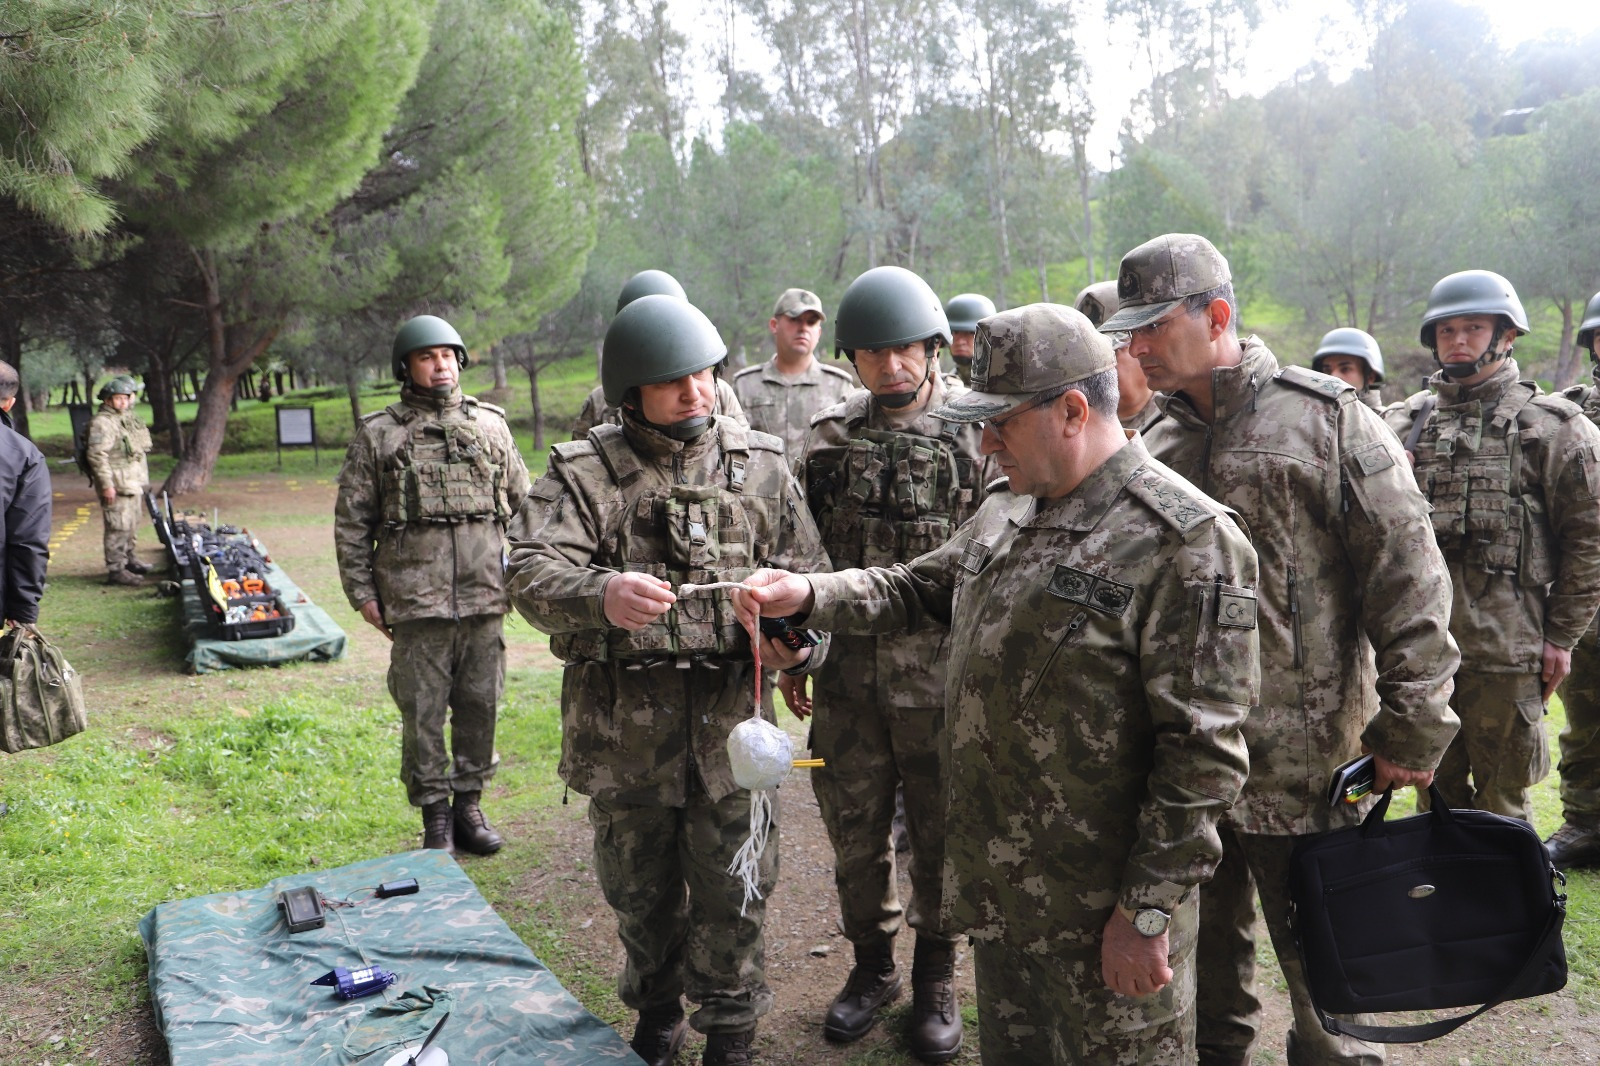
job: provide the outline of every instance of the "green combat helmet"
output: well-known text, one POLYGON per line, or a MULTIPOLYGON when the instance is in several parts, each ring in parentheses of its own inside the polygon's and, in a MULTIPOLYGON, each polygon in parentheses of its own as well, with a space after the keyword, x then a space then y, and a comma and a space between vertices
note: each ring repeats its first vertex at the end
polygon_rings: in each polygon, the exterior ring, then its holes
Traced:
POLYGON ((1578 346, 1589 350, 1592 358, 1596 358, 1595 343, 1597 329, 1600 329, 1600 292, 1597 292, 1588 302, 1584 314, 1579 326, 1577 341, 1578 346))
POLYGON ((1321 362, 1326 356, 1345 355, 1363 361, 1374 376, 1374 383, 1382 383, 1384 379, 1384 363, 1380 348, 1375 338, 1360 329, 1349 327, 1342 327, 1331 330, 1324 335, 1314 355, 1311 366, 1314 371, 1322 372, 1321 362))
POLYGON ((978 321, 996 313, 996 307, 993 301, 984 295, 973 293, 964 293, 953 297, 946 303, 944 309, 950 331, 958 333, 962 332, 975 333, 978 321))
POLYGON ((97 393, 97 398, 102 401, 108 400, 111 396, 120 394, 137 395, 141 390, 141 386, 130 376, 122 375, 113 378, 102 386, 97 393))
POLYGON ((655 269, 647 269, 634 275, 625 282, 617 297, 616 312, 620 313, 628 304, 646 295, 665 295, 687 300, 685 291, 679 282, 667 272, 655 269))
MULTIPOLYGON (((937 361, 932 356, 937 347, 950 344, 952 333, 943 306, 934 292, 919 275, 898 266, 881 266, 866 271, 852 282, 840 299, 835 326, 836 355, 854 360, 854 351, 891 348, 919 341, 929 341, 928 376, 934 373, 937 361)), ((876 398, 887 406, 906 406, 920 393, 920 389, 876 398)))
POLYGON ((1073 306, 1097 328, 1119 310, 1118 282, 1112 279, 1088 285, 1079 292, 1073 306))
POLYGON ((412 351, 439 346, 448 346, 456 350, 459 367, 464 370, 469 364, 469 357, 459 333, 444 319, 431 315, 420 315, 410 319, 401 326, 394 339, 392 353, 392 367, 395 379, 403 382, 408 381, 410 376, 406 358, 412 351))
MULTIPOLYGON (((727 357, 726 345, 707 316, 684 299, 664 294, 651 294, 631 301, 616 315, 606 330, 603 343, 605 355, 601 369, 602 387, 607 404, 622 409, 632 389, 645 385, 669 382, 719 364, 727 357)), ((686 440, 699 436, 709 423, 709 417, 698 417, 660 428, 675 439, 686 440)), ((641 410, 633 413, 643 421, 641 410)))
POLYGON ((1470 377, 1484 367, 1507 356, 1511 352, 1496 353, 1495 349, 1507 327, 1521 334, 1529 333, 1528 321, 1521 302, 1510 282, 1499 274, 1485 270, 1468 270, 1449 275, 1437 282, 1430 292, 1420 330, 1420 342, 1434 353, 1435 362, 1439 362, 1434 328, 1440 320, 1457 316, 1480 314, 1501 316, 1488 346, 1483 355, 1470 364, 1440 364, 1443 373, 1454 378, 1470 377))

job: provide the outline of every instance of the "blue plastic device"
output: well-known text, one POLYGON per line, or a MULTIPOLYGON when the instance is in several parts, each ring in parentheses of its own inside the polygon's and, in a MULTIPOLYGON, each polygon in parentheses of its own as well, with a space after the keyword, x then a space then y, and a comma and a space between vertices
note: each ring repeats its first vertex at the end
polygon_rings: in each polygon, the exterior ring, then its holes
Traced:
POLYGON ((337 967, 311 983, 315 985, 332 986, 342 999, 354 999, 383 990, 397 980, 396 975, 376 967, 363 967, 353 971, 342 967, 337 967))

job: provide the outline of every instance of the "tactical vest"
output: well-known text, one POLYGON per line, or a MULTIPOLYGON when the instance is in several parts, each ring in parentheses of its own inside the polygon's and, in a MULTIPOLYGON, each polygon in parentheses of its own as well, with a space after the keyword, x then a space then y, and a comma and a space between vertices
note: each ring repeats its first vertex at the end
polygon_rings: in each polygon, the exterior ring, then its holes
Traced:
POLYGON ((977 510, 979 462, 959 453, 956 445, 960 424, 944 423, 937 438, 903 431, 866 429, 868 395, 858 393, 845 402, 849 444, 807 457, 807 501, 814 516, 833 568, 884 566, 907 562, 941 545, 977 510))
POLYGON ((1545 586, 1555 577, 1555 538, 1547 517, 1543 496, 1526 490, 1522 480, 1522 439, 1517 416, 1535 397, 1530 383, 1516 383, 1486 413, 1478 400, 1436 409, 1416 449, 1416 480, 1432 505, 1432 523, 1441 551, 1472 569, 1515 575, 1524 587, 1545 586))
POLYGON ((463 421, 443 421, 422 417, 418 411, 403 404, 390 405, 385 411, 408 431, 404 445, 386 461, 382 476, 383 520, 391 527, 423 522, 451 524, 488 519, 507 524, 513 513, 508 501, 505 468, 497 462, 473 404, 464 402, 463 421))
MULTIPOLYGON (((758 539, 758 530, 777 531, 783 520, 778 498, 743 495, 752 445, 748 431, 729 417, 719 418, 722 459, 720 484, 668 485, 649 477, 620 425, 604 424, 593 427, 585 441, 556 445, 555 452, 568 462, 580 462, 592 445, 608 478, 578 476, 570 481, 598 519, 600 538, 591 562, 594 567, 648 573, 677 586, 742 580, 768 558, 773 546, 758 539)), ((679 597, 673 608, 637 632, 611 627, 553 636, 551 652, 563 661, 751 659, 749 639, 725 590, 679 597)), ((773 462, 783 465, 781 444, 772 437, 773 462)))

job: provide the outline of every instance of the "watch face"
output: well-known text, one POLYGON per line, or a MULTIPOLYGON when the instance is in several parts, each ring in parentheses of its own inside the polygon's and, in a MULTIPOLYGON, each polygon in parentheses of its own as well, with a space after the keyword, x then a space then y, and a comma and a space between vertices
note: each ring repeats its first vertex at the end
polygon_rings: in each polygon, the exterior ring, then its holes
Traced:
POLYGON ((1165 931, 1170 919, 1169 915, 1157 909, 1148 908, 1137 911, 1133 923, 1138 932, 1147 937, 1157 937, 1165 931))

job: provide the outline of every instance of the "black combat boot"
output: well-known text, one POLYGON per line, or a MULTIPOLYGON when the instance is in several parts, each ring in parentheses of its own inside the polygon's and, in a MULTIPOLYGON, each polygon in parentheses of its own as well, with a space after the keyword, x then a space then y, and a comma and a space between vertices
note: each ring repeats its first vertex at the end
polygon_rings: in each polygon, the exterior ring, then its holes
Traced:
POLYGON ((918 936, 915 943, 912 975, 913 997, 912 1015, 908 1032, 908 1042, 913 1055, 923 1062, 944 1063, 956 1058, 962 1043, 963 1029, 953 987, 955 946, 918 936))
POLYGON ((454 840, 463 849, 476 855, 490 855, 503 847, 504 839, 488 822, 479 805, 481 792, 457 792, 454 797, 454 840))
POLYGON ((440 801, 424 805, 422 811, 424 830, 423 848, 443 850, 453 855, 455 851, 452 830, 453 818, 449 801, 440 801))
POLYGON ((686 1041, 688 1025, 680 1002, 641 1012, 629 1047, 650 1066, 670 1066, 686 1041))
POLYGON ((1589 867, 1600 865, 1600 831, 1565 821, 1545 842, 1552 864, 1560 870, 1589 867))
POLYGON ((872 946, 854 945, 855 964, 843 989, 827 1011, 824 1024, 824 1037, 833 1042, 846 1043, 858 1040, 873 1027, 879 1007, 897 997, 901 988, 901 979, 895 963, 892 938, 872 946))
POLYGON ((752 1028, 741 1032, 731 1033, 708 1033, 702 1060, 703 1066, 754 1066, 753 1039, 756 1031, 752 1028))

